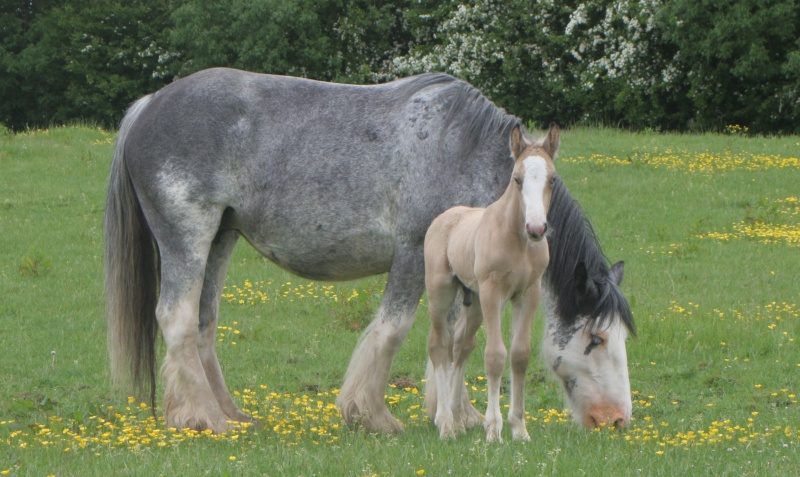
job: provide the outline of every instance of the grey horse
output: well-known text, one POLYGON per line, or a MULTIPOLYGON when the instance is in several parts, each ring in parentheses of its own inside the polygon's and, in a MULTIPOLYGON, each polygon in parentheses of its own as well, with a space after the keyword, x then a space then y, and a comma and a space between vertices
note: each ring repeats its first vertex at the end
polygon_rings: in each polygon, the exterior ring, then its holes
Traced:
MULTIPOLYGON (((148 396, 155 409, 156 372, 155 341, 160 327, 166 345, 164 410, 169 427, 225 432, 233 421, 250 421, 231 399, 214 348, 219 302, 232 249, 240 236, 282 268, 315 280, 343 280, 389 272, 388 281, 378 313, 359 339, 337 399, 345 423, 380 432, 402 431, 400 423, 389 413, 383 398, 392 362, 410 328, 424 287, 423 242, 428 226, 437 215, 455 205, 484 207, 503 194, 514 166, 509 139, 521 122, 496 106, 470 85, 447 75, 430 74, 372 86, 342 85, 216 68, 193 74, 135 102, 120 127, 111 170, 105 217, 107 320, 112 376, 148 396)), ((609 268, 587 219, 558 179, 548 215, 550 262, 544 277, 543 299, 547 322, 543 351, 547 363, 564 384, 568 403, 583 426, 627 425, 631 410, 625 340, 634 330, 632 313, 620 289, 622 263, 609 268)), ((448 320, 456 329, 465 323, 465 308, 454 307, 448 320)), ((475 410, 467 413, 470 425, 480 419, 475 410)))
POLYGON ((402 431, 402 426, 389 412, 383 399, 392 361, 411 327, 424 286, 423 240, 433 218, 454 205, 486 206, 503 194, 515 164, 509 148, 509 134, 521 121, 497 107, 466 82, 441 74, 420 75, 381 85, 343 85, 224 69, 211 69, 183 78, 134 103, 121 123, 112 164, 105 216, 107 320, 112 373, 117 381, 127 382, 155 403, 156 373, 155 340, 159 327, 166 343, 164 412, 168 426, 225 432, 230 422, 250 420, 230 398, 214 348, 220 298, 231 253, 240 236, 276 264, 298 275, 315 280, 345 280, 388 272, 388 280, 378 313, 358 341, 337 399, 344 421, 378 432, 402 431))

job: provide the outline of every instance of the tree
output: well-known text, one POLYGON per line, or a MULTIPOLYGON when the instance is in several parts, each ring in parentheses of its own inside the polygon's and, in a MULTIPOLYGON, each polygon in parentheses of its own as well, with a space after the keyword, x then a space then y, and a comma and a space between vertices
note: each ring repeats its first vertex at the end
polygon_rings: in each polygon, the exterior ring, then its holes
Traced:
POLYGON ((0 122, 12 128, 24 127, 26 123, 23 119, 34 103, 33 98, 23 90, 30 81, 26 76, 26 72, 21 69, 18 61, 20 53, 26 48, 34 24, 44 13, 50 9, 53 2, 24 0, 0 0, 0 67, 0 122))
POLYGON ((748 126, 751 132, 800 132, 800 4, 793 0, 393 0, 72 0, 0 0, 0 122, 14 129, 83 119, 114 127, 129 102, 178 78, 208 67, 221 66, 349 83, 379 82, 427 71, 447 72, 468 81, 509 112, 543 126, 553 119, 564 125, 583 122, 668 130, 720 130, 731 123, 748 126))
POLYGON ((12 74, 15 92, 3 91, 3 98, 10 98, 10 105, 2 106, 2 122, 14 129, 80 120, 93 121, 108 127, 115 127, 119 118, 133 99, 162 86, 171 80, 170 63, 173 58, 160 41, 161 32, 166 26, 167 3, 157 0, 139 0, 124 2, 109 0, 62 0, 48 5, 38 2, 21 2, 31 8, 17 9, 18 17, 24 15, 28 22, 26 29, 16 29, 13 39, 15 55, 4 57, 3 67, 12 74))
POLYGON ((336 17, 330 13, 337 1, 290 0, 185 0, 176 2, 177 8, 171 13, 175 26, 170 39, 174 47, 182 52, 184 60, 180 73, 185 74, 215 66, 226 66, 255 71, 327 79, 338 60, 332 48, 331 34, 336 17))
POLYGON ((403 24, 403 12, 411 0, 391 2, 327 0, 182 0, 177 2, 172 17, 175 27, 171 35, 173 48, 182 52, 184 63, 180 73, 185 74, 215 66, 229 66, 259 72, 300 76, 323 80, 333 80, 345 82, 369 82, 369 73, 380 67, 393 55, 403 51, 410 38, 403 24))
POLYGON ((798 38, 800 26, 800 4, 793 0, 675 0, 665 4, 658 17, 665 37, 676 45, 678 52, 675 58, 676 68, 688 86, 687 98, 694 107, 693 121, 695 128, 718 130, 729 124, 748 125, 754 132, 798 132, 800 111, 797 58, 800 53, 798 38))

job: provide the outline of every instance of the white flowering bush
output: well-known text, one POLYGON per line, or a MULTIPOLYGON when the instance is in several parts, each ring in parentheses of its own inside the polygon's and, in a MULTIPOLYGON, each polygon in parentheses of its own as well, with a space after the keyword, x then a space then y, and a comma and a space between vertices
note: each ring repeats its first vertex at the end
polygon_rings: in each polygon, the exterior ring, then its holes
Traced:
MULTIPOLYGON (((412 74, 435 71, 448 73, 469 80, 489 93, 499 91, 497 81, 484 81, 498 64, 503 61, 507 45, 503 38, 505 13, 502 3, 492 0, 479 0, 470 5, 457 4, 435 29, 434 41, 430 44, 419 44, 406 55, 395 57, 387 70, 375 74, 375 79, 383 79, 406 76, 412 74)), ((427 19, 434 19, 432 15, 427 15, 427 19)))
POLYGON ((435 71, 446 72, 467 80, 514 113, 544 123, 554 120, 567 123, 583 120, 594 121, 613 121, 620 107, 626 108, 657 90, 669 88, 674 76, 674 67, 659 51, 656 16, 661 0, 618 0, 614 2, 557 2, 552 0, 524 1, 475 0, 471 2, 451 2, 451 8, 440 17, 425 15, 429 23, 436 22, 432 41, 416 43, 406 54, 395 57, 389 65, 373 75, 375 80, 384 80, 416 73, 435 71))
POLYGON ((468 80, 513 113, 543 123, 554 120, 566 123, 581 121, 657 129, 720 129, 731 123, 754 124, 752 131, 798 131, 800 116, 800 36, 800 5, 790 0, 775 0, 767 3, 754 0, 735 0, 725 7, 714 0, 600 0, 566 1, 543 0, 477 0, 441 2, 428 13, 409 12, 433 34, 415 43, 371 76, 377 81, 427 71, 444 71, 468 80))
POLYGON ((553 120, 563 124, 582 122, 668 130, 722 130, 729 124, 747 125, 751 133, 800 132, 800 4, 795 0, 459 0, 394 0, 390 2, 321 0, 139 0, 132 2, 95 1, 68 2, 62 9, 31 1, 0 17, 0 122, 13 129, 79 119, 114 125, 129 102, 179 77, 207 67, 221 66, 349 83, 381 82, 422 72, 445 72, 467 80, 508 111, 542 126, 553 120))

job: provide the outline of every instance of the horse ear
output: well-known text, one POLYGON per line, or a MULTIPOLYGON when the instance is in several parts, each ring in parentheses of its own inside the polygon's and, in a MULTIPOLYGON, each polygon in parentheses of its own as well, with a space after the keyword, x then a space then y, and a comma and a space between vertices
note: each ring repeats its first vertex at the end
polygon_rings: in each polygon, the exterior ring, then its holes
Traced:
POLYGON ((549 127, 547 135, 543 143, 543 147, 550 155, 553 160, 556 158, 560 143, 560 129, 556 123, 552 122, 549 127))
POLYGON ((594 282, 594 281, 589 278, 587 269, 584 262, 579 262, 575 268, 573 276, 577 303, 580 309, 586 308, 596 301, 598 296, 598 291, 594 282))
POLYGON ((619 286, 622 282, 624 274, 624 261, 620 261, 612 265, 610 272, 610 276, 614 283, 619 286))
POLYGON ((521 131, 521 127, 518 125, 512 129, 510 136, 510 148, 514 158, 517 159, 521 155, 525 148, 525 140, 521 131))

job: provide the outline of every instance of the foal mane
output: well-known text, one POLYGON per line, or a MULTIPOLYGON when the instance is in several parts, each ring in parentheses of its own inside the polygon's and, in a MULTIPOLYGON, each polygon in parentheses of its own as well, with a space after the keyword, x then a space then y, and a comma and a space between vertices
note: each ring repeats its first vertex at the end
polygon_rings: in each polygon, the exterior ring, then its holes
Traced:
POLYGON ((570 326, 581 313, 576 293, 574 274, 578 262, 584 262, 588 274, 589 280, 593 280, 600 293, 599 299, 590 314, 587 325, 593 328, 606 326, 617 314, 631 334, 636 335, 633 316, 627 300, 611 276, 607 260, 602 250, 594 230, 577 201, 572 197, 560 178, 555 179, 548 216, 548 223, 552 230, 547 238, 550 254, 550 261, 544 276, 545 283, 555 296, 557 314, 560 321, 567 321, 570 326))

